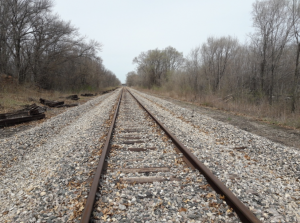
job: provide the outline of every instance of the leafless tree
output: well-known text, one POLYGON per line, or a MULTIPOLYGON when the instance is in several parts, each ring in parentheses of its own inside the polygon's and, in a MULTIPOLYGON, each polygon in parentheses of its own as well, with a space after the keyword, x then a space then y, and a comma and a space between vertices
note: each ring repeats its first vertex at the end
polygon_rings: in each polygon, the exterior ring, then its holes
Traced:
POLYGON ((139 84, 139 75, 134 71, 130 71, 132 72, 128 72, 126 76, 126 84, 129 86, 138 86, 139 84))
POLYGON ((9 5, 8 7, 8 2, 4 1, 1 1, 0 4, 0 73, 9 74, 11 74, 11 71, 8 66, 10 61, 10 53, 8 48, 7 47, 7 40, 9 36, 8 33, 9 24, 8 20, 10 16, 9 5))
POLYGON ((298 0, 293 0, 291 4, 290 2, 289 9, 290 14, 291 12, 292 18, 292 33, 295 45, 296 45, 295 62, 295 68, 293 81, 292 88, 292 97, 291 108, 292 112, 295 112, 296 106, 296 101, 298 93, 299 83, 299 70, 300 50, 300 1, 298 0))
POLYGON ((14 59, 15 69, 15 73, 18 78, 19 82, 22 83, 25 81, 26 75, 29 65, 27 62, 28 58, 26 52, 24 48, 31 39, 34 32, 33 27, 36 18, 40 15, 49 11, 52 6, 52 2, 48 0, 42 0, 38 1, 30 0, 7 0, 7 4, 10 11, 9 16, 7 27, 8 33, 8 38, 6 42, 9 49, 14 59))
POLYGON ((205 74, 209 79, 209 85, 212 85, 212 90, 215 92, 221 88, 220 82, 224 75, 225 75, 231 61, 233 61, 236 55, 237 50, 239 46, 238 40, 231 37, 224 37, 218 38, 208 37, 207 42, 202 45, 201 51, 203 63, 205 74))
POLYGON ((20 85, 27 81, 34 83, 40 87, 48 89, 73 89, 85 87, 89 87, 93 88, 108 85, 119 83, 113 73, 104 68, 101 58, 97 57, 97 53, 101 50, 102 45, 96 41, 87 42, 85 37, 80 37, 77 29, 70 24, 63 21, 56 15, 51 14, 53 5, 51 0, 8 0, 0 2, 0 72, 13 75, 18 81, 20 85))
POLYGON ((202 63, 201 48, 199 47, 195 47, 197 48, 192 49, 190 53, 185 61, 185 65, 186 75, 188 79, 189 84, 195 92, 197 92, 201 89, 202 90, 204 86, 202 85, 207 83, 203 77, 202 79, 202 63), (201 77, 201 80, 202 81, 198 81, 200 80, 201 77))
POLYGON ((134 58, 133 63, 137 64, 137 73, 143 77, 143 84, 145 87, 160 86, 165 81, 167 81, 172 72, 179 69, 182 65, 184 61, 183 55, 176 50, 176 49, 172 47, 168 47, 163 50, 156 49, 154 50, 150 50, 146 52, 142 52, 139 56, 134 58))
POLYGON ((269 102, 271 105, 273 101, 274 85, 275 80, 274 79, 277 71, 280 65, 280 61, 285 47, 289 40, 291 28, 291 18, 288 12, 288 0, 265 0, 263 1, 256 1, 253 6, 253 14, 254 26, 256 31, 253 36, 253 39, 256 44, 258 49, 260 49, 261 59, 261 67, 260 71, 261 85, 261 90, 264 91, 265 86, 264 81, 265 83, 266 73, 268 73, 268 85, 267 90, 269 97, 269 102))

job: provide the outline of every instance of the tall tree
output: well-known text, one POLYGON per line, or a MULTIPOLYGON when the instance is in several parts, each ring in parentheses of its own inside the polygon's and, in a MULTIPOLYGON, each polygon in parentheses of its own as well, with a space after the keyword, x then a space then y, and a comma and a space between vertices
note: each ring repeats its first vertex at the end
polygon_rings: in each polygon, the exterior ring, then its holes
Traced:
POLYGON ((223 77, 226 73, 230 63, 234 60, 239 46, 237 39, 230 37, 224 37, 218 38, 210 37, 206 40, 208 41, 202 45, 201 51, 203 62, 204 69, 210 80, 208 84, 212 84, 212 90, 215 92, 221 88, 220 82, 223 77))
POLYGON ((288 12, 288 0, 265 0, 263 1, 256 1, 253 6, 253 18, 254 22, 253 24, 256 30, 253 39, 256 44, 260 50, 261 54, 261 68, 260 72, 261 84, 261 90, 263 91, 265 87, 264 83, 265 81, 266 71, 269 75, 268 85, 267 90, 269 98, 269 103, 272 104, 273 100, 274 84, 275 80, 274 80, 276 72, 280 65, 280 61, 285 47, 289 40, 291 28, 292 28, 290 15, 288 12))
POLYGON ((298 95, 299 81, 299 75, 300 45, 300 1, 298 0, 293 0, 289 8, 292 15, 292 33, 294 38, 294 42, 296 46, 295 59, 295 65, 293 82, 292 87, 292 95, 291 108, 292 112, 295 112, 296 108, 296 100, 298 95))
POLYGON ((148 52, 143 52, 137 57, 133 58, 133 63, 137 64, 137 73, 143 76, 144 86, 149 87, 155 86, 160 86, 165 81, 167 81, 172 72, 179 69, 182 65, 184 61, 183 54, 179 52, 173 47, 168 47, 163 50, 156 49, 147 51, 148 52))
POLYGON ((10 10, 10 17, 8 23, 8 30, 11 41, 7 41, 7 44, 11 52, 14 59, 15 69, 16 76, 18 77, 19 83, 24 83, 29 64, 27 62, 28 58, 26 52, 25 47, 31 39, 34 32, 33 25, 36 19, 42 14, 50 10, 52 6, 52 2, 49 0, 41 0, 37 1, 33 0, 7 0, 7 3, 10 10))

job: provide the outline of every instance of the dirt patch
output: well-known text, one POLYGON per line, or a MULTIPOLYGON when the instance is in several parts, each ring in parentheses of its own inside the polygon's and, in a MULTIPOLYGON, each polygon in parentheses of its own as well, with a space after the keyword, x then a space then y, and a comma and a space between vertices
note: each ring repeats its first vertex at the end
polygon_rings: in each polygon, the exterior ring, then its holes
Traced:
POLYGON ((194 111, 210 117, 223 122, 228 123, 239 128, 257 135, 265 137, 275 142, 283 144, 283 145, 295 147, 300 149, 300 130, 291 129, 275 125, 270 124, 257 120, 253 117, 248 117, 237 115, 233 113, 205 107, 182 101, 173 99, 172 98, 160 96, 155 94, 154 96, 159 97, 163 99, 171 102, 180 106, 194 111))

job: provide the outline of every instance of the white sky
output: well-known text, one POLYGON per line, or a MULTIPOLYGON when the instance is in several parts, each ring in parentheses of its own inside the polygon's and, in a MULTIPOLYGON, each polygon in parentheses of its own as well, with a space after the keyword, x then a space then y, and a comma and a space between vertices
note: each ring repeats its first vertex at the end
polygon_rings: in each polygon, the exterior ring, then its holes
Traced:
POLYGON ((53 12, 59 14, 62 19, 66 21, 71 21, 71 24, 79 29, 80 34, 103 44, 102 52, 98 54, 103 60, 105 67, 113 72, 124 83, 126 79, 126 74, 136 68, 132 62, 133 58, 139 55, 141 52, 157 48, 162 49, 171 45, 186 56, 194 48, 203 44, 209 36, 221 37, 230 35, 239 39, 242 43, 246 41, 247 36, 252 30, 252 15, 251 17, 252 5, 256 0, 105 0, 55 0, 55 5, 53 12))

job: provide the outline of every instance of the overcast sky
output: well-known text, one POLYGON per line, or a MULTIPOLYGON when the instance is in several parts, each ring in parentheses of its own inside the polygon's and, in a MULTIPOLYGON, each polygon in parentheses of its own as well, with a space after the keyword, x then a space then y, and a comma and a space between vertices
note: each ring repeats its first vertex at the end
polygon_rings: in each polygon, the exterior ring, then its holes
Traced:
POLYGON ((126 74, 136 68, 132 62, 133 58, 137 56, 142 52, 152 49, 162 49, 171 45, 186 56, 191 49, 203 44, 209 36, 220 37, 229 35, 238 38, 242 43, 246 41, 247 36, 252 30, 252 19, 251 17, 252 5, 255 0, 55 0, 54 12, 60 15, 63 20, 68 21, 79 29, 80 34, 97 41, 103 44, 102 52, 98 54, 103 60, 105 67, 113 72, 124 83, 126 79, 126 74))

